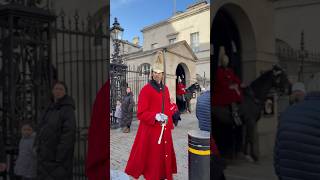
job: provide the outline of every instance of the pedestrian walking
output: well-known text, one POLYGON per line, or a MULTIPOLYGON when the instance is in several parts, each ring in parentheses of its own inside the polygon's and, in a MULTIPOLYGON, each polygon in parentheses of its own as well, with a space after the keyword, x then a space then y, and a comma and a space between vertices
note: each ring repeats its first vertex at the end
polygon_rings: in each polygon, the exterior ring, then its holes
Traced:
POLYGON ((155 56, 155 61, 152 70, 152 80, 141 89, 138 99, 138 105, 137 116, 140 123, 137 132, 125 170, 126 173, 136 179, 137 179, 142 175, 147 180, 158 180, 162 179, 173 180, 173 174, 177 173, 177 167, 171 132, 173 128, 172 118, 172 114, 170 110, 170 96, 168 88, 164 83, 165 73, 163 52, 158 51, 155 56))
POLYGON ((133 110, 135 103, 133 98, 133 94, 130 87, 127 87, 126 91, 126 95, 124 96, 122 100, 121 107, 122 117, 120 122, 120 126, 122 129, 123 133, 129 133, 133 117, 133 110))
POLYGON ((21 139, 19 143, 19 151, 15 166, 14 171, 17 176, 21 177, 21 180, 35 180, 36 178, 37 169, 36 164, 36 153, 34 147, 34 142, 36 134, 35 133, 33 129, 33 126, 31 122, 26 122, 22 124, 21 131, 21 135, 22 135, 21 139))
POLYGON ((43 114, 39 124, 37 133, 35 146, 37 151, 37 180, 68 180, 72 179, 73 175, 73 161, 75 138, 76 133, 75 108, 75 104, 73 98, 67 94, 67 87, 65 83, 59 81, 54 84, 52 91, 53 97, 51 103, 43 114))

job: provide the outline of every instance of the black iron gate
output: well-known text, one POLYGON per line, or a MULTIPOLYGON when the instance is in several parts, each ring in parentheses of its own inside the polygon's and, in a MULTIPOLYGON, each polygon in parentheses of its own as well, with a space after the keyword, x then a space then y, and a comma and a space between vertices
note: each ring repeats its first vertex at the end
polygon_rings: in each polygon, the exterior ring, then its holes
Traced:
MULTIPOLYGON (((125 86, 119 86, 122 88, 121 91, 125 91, 126 87, 130 87, 132 91, 134 100, 135 101, 134 112, 134 117, 136 114, 137 106, 138 96, 143 86, 147 84, 150 78, 150 65, 146 68, 145 64, 144 64, 136 66, 137 65, 129 65, 126 70, 125 75, 125 86)), ((111 128, 114 129, 119 128, 119 123, 116 119, 111 116, 111 128)), ((112 101, 114 102, 117 100, 116 98, 111 96, 113 99, 112 101)), ((116 88, 115 87, 111 87, 111 92, 112 90, 112 88, 116 88)), ((114 115, 114 113, 111 114, 114 115)))
POLYGON ((58 15, 52 14, 49 9, 37 8, 35 3, 27 4, 22 1, 12 1, 5 5, 0 5, 0 119, 1 127, 0 131, 3 135, 5 139, 9 169, 6 178, 14 179, 14 164, 18 150, 18 144, 20 137, 20 125, 23 120, 31 120, 36 123, 49 101, 52 83, 56 80, 60 80, 65 81, 68 87, 68 94, 74 98, 76 103, 77 137, 75 150, 74 171, 74 179, 86 179, 84 172, 84 162, 86 154, 87 144, 87 131, 90 119, 91 109, 96 93, 106 80, 108 76, 107 67, 109 63, 109 38, 106 31, 109 27, 108 22, 97 21, 93 17, 80 18, 77 12, 72 18, 67 18, 63 11, 58 15))
POLYGON ((1 55, 0 59, 1 89, 1 105, 2 111, 0 115, 1 124, 3 137, 5 138, 6 150, 8 156, 9 176, 13 179, 13 169, 18 149, 18 145, 20 137, 20 126, 22 121, 27 120, 31 120, 35 122, 48 101, 47 98, 50 91, 50 85, 52 82, 52 75, 49 69, 50 61, 50 43, 51 25, 55 18, 52 14, 45 10, 36 8, 32 10, 32 6, 28 7, 14 3, 0 6, 0 47, 1 55))

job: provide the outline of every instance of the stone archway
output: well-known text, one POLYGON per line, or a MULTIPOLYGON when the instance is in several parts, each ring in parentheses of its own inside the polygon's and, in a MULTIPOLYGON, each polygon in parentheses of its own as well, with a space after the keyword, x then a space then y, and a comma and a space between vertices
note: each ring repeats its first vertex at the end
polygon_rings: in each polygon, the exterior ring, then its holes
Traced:
POLYGON ((184 80, 184 84, 187 86, 189 86, 191 82, 190 79, 190 71, 189 69, 185 63, 179 63, 177 66, 176 70, 176 74, 175 75, 177 76, 176 83, 177 81, 179 76, 183 78, 184 80))
MULTIPOLYGON (((178 78, 179 76, 182 80, 182 83, 187 86, 186 87, 186 88, 191 85, 190 75, 190 71, 186 64, 184 63, 179 63, 176 68, 176 78, 177 76, 175 83, 177 89, 178 85, 178 78)), ((185 111, 186 107, 186 104, 183 102, 181 100, 177 94, 176 95, 176 102, 178 106, 178 108, 181 112, 185 111)))
MULTIPOLYGON (((234 3, 226 2, 228 3, 221 3, 214 15, 212 22, 211 33, 211 39, 213 50, 211 56, 212 61, 211 65, 213 81, 213 86, 215 86, 215 73, 219 67, 220 47, 224 46, 226 55, 228 56, 230 61, 229 66, 242 81, 248 80, 248 67, 246 63, 256 59, 248 56, 248 53, 252 53, 255 57, 256 46, 255 39, 255 35, 252 24, 245 10, 240 6, 234 3)), ((242 150, 243 136, 241 128, 234 128, 231 126, 227 126, 217 121, 213 121, 213 127, 218 127, 215 132, 214 135, 216 142, 221 148, 221 152, 224 154, 228 154, 233 151, 238 152, 242 150), (236 134, 235 139, 231 136, 232 132, 236 134)))
MULTIPOLYGON (((239 63, 235 69, 236 73, 240 74, 240 77, 244 83, 248 84, 256 78, 257 78, 262 70, 268 70, 271 66, 273 64, 278 62, 275 52, 274 21, 272 14, 274 10, 273 2, 268 0, 260 1, 227 0, 216 0, 212 5, 214 10, 211 15, 211 47, 211 60, 214 60, 211 64, 211 77, 215 78, 214 74, 218 66, 219 48, 219 44, 216 36, 221 36, 225 33, 229 34, 229 48, 227 51, 228 54, 232 50, 230 40, 236 39, 237 33, 239 38, 235 46, 239 51, 238 56, 239 61, 234 64, 239 63), (221 30, 219 35, 219 28, 216 23, 223 14, 225 20, 230 22, 224 22, 225 28, 221 30)), ((271 117, 260 116, 262 120, 258 122, 257 129, 259 136, 259 141, 264 143, 259 144, 260 155, 264 155, 269 154, 272 150, 273 142, 275 134, 276 121, 275 120, 279 112, 277 112, 271 117)), ((226 137, 224 137, 224 141, 226 142, 226 137)), ((274 107, 278 107, 276 103, 274 107)))
POLYGON ((211 54, 211 58, 214 61, 211 66, 212 72, 212 77, 215 78, 215 74, 214 73, 218 67, 219 47, 224 46, 227 54, 230 60, 230 65, 234 70, 237 75, 242 79, 248 80, 253 77, 248 70, 247 64, 252 62, 255 58, 256 45, 255 36, 254 30, 251 22, 245 11, 239 6, 235 4, 231 3, 227 3, 222 5, 215 13, 213 18, 211 30, 211 39, 213 50, 213 54, 211 54))

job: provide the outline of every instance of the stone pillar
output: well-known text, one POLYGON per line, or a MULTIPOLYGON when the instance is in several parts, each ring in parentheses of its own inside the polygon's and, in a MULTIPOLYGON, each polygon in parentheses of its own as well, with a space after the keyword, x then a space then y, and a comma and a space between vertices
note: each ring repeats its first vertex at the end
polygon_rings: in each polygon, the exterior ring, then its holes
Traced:
POLYGON ((175 100, 176 98, 176 75, 171 74, 167 74, 166 79, 166 84, 169 90, 170 96, 174 98, 175 100))

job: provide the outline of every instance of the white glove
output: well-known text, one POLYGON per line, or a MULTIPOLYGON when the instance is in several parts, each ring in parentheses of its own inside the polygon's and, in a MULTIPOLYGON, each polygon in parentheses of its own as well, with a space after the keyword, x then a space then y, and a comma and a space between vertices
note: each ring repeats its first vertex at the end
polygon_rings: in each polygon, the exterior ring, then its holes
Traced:
POLYGON ((168 120, 168 116, 162 113, 157 113, 155 118, 157 121, 162 123, 167 121, 168 120))

